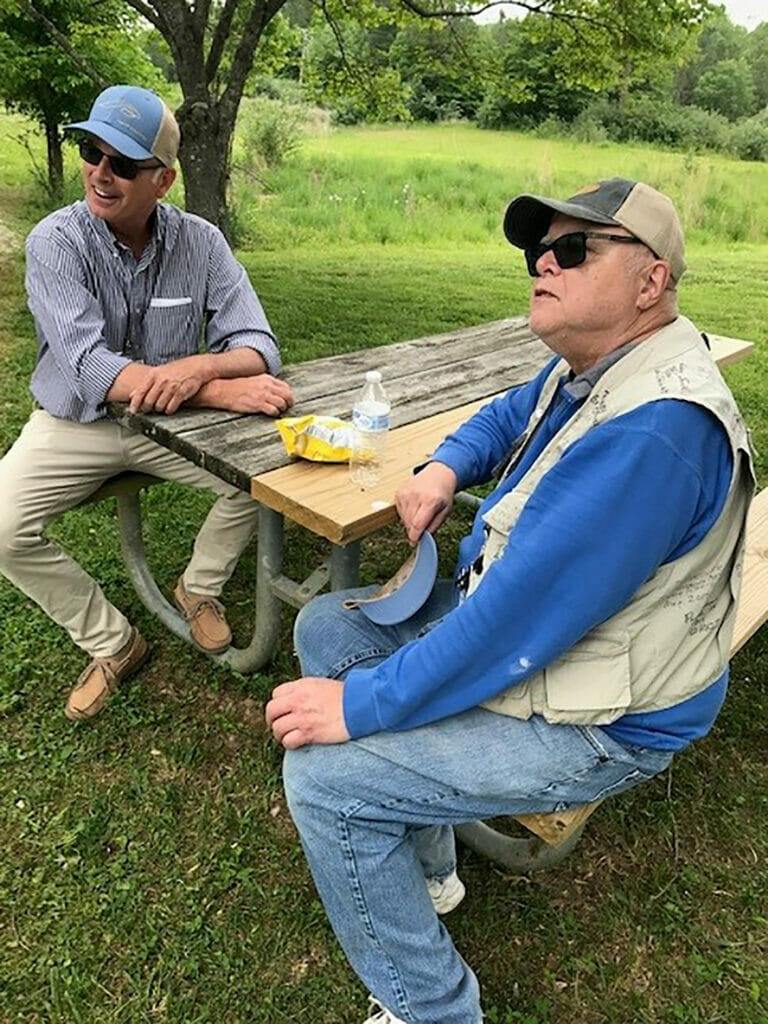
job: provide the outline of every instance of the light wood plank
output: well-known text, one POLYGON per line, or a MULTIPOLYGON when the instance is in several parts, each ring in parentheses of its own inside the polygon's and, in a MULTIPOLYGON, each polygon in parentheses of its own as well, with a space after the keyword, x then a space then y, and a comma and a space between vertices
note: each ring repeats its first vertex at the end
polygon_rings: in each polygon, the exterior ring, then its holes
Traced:
MULTIPOLYGON (((251 482, 251 496, 335 543, 345 544, 365 536, 395 519, 394 494, 413 467, 426 460, 446 434, 456 429, 471 413, 466 410, 478 408, 493 396, 450 411, 444 420, 442 412, 409 427, 392 430, 381 483, 369 492, 357 491, 348 480, 347 467, 315 464, 300 461, 253 478, 251 482)), ((753 350, 753 343, 711 335, 712 350, 718 365, 743 358, 753 350)), ((422 381, 415 399, 416 406, 422 410, 443 406, 450 400, 437 379, 432 393, 422 381)), ((477 387, 476 366, 468 364, 464 388, 454 372, 442 380, 448 380, 452 395, 460 394, 477 387)), ((235 436, 230 441, 230 451, 235 451, 239 443, 235 436)), ((254 453, 254 459, 267 456, 266 452, 254 453)), ((406 406, 411 404, 406 395, 406 406)))
POLYGON ((395 520, 394 494, 397 489, 414 467, 426 461, 445 435, 455 429, 485 403, 483 399, 391 431, 381 481, 374 489, 363 490, 351 484, 347 464, 329 465, 300 461, 254 478, 251 484, 251 496, 329 540, 343 545, 363 537, 395 520))
POLYGON ((754 349, 754 343, 747 341, 718 335, 708 334, 712 353, 717 363, 720 368, 737 362, 749 355, 754 349))
POLYGON ((755 497, 750 508, 747 522, 746 549, 740 596, 737 612, 731 653, 735 654, 768 619, 768 487, 755 497))

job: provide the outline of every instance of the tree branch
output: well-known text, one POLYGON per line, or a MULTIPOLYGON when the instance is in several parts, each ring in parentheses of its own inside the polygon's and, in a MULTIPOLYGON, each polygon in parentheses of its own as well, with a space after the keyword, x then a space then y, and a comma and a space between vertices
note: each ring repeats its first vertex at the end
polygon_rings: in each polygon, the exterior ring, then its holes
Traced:
POLYGON ((106 88, 109 84, 75 49, 63 33, 41 12, 36 9, 30 0, 20 0, 20 7, 23 12, 38 22, 52 41, 62 50, 66 53, 79 69, 100 89, 106 88))
POLYGON ((212 82, 215 78, 219 68, 226 42, 230 32, 234 14, 238 5, 238 0, 226 0, 215 27, 211 44, 206 62, 205 73, 207 83, 212 82))
POLYGON ((260 38, 266 26, 285 4, 286 0, 254 0, 253 4, 234 57, 230 71, 228 84, 220 100, 220 106, 223 118, 234 122, 247 77, 253 64, 254 54, 260 38))
POLYGON ((400 0, 404 7, 423 18, 462 18, 473 17, 488 10, 504 5, 513 5, 531 13, 543 15, 568 24, 579 23, 584 23, 603 28, 609 27, 607 22, 594 18, 582 13, 572 13, 550 9, 550 0, 538 0, 538 2, 528 2, 528 0, 490 0, 478 7, 469 9, 432 9, 424 7, 418 0, 400 0))
POLYGON ((126 0, 124 1, 155 27, 159 31, 163 34, 163 22, 161 16, 147 3, 142 0, 126 0))

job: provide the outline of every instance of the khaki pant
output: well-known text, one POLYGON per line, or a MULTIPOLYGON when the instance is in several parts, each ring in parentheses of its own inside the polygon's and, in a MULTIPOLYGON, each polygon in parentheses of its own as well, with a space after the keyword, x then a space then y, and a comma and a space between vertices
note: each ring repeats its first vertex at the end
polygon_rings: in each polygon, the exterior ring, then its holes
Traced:
POLYGON ((140 471, 171 481, 209 488, 220 495, 200 530, 183 580, 187 590, 218 597, 257 525, 258 505, 248 495, 141 435, 134 434, 108 419, 85 425, 54 417, 42 409, 34 411, 13 446, 0 461, 0 571, 69 633, 74 642, 93 657, 111 656, 128 642, 131 627, 125 616, 109 603, 97 583, 59 547, 43 535, 47 527, 56 517, 93 494, 106 479, 125 470, 140 471))

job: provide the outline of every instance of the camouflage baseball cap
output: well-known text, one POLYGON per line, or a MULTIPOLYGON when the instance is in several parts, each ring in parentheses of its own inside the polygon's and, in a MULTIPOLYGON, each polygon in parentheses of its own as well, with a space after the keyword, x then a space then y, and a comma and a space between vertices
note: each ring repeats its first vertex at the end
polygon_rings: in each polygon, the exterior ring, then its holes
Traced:
POLYGON ((673 279, 678 282, 686 270, 684 237, 680 221, 673 203, 667 196, 644 183, 622 178, 611 178, 587 186, 565 201, 526 194, 516 197, 508 206, 504 220, 504 234, 513 245, 525 249, 537 244, 543 237, 556 213, 600 224, 622 226, 648 246, 659 258, 669 262, 673 279))

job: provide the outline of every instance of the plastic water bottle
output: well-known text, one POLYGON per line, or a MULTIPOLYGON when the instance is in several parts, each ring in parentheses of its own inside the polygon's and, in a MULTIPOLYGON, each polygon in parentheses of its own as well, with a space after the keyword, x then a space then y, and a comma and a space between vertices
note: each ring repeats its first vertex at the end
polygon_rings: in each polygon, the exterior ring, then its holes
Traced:
POLYGON ((365 384, 355 401, 352 414, 353 430, 352 453, 350 459, 350 479, 357 486, 368 488, 375 486, 380 481, 390 421, 390 406, 381 383, 381 373, 377 371, 367 371, 365 384))

